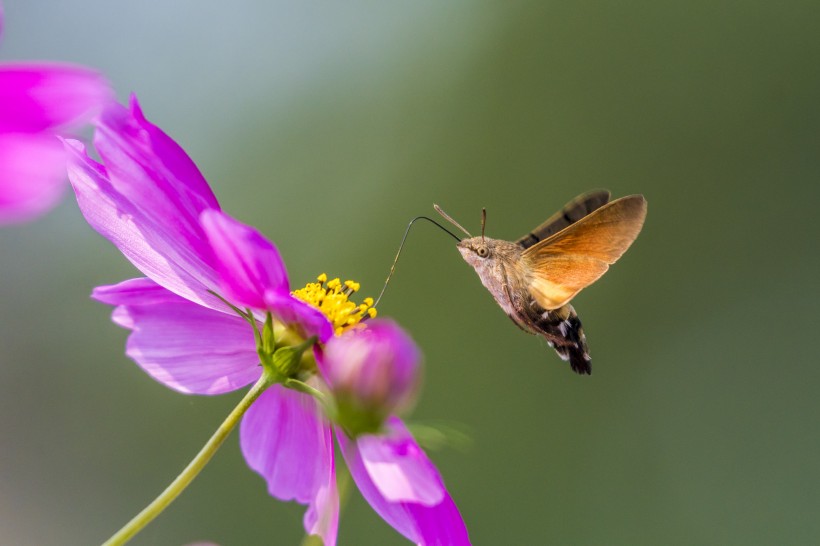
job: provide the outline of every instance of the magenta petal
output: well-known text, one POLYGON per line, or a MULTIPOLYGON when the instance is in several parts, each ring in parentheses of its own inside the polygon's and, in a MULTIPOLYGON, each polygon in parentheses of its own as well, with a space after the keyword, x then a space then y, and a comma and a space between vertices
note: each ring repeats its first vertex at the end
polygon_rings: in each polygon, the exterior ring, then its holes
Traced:
POLYGON ((171 388, 184 393, 213 395, 231 391, 254 382, 261 375, 252 328, 244 319, 227 315, 193 303, 174 294, 147 279, 132 279, 116 285, 99 287, 94 292, 93 297, 105 303, 117 306, 112 316, 114 322, 133 331, 127 340, 126 354, 156 380, 171 388))
POLYGON ((215 255, 223 294, 235 303, 252 308, 261 309, 265 308, 264 293, 269 290, 289 291, 287 274, 284 263, 276 247, 256 230, 239 222, 218 210, 206 210, 201 215, 200 220, 215 255))
POLYGON ((339 515, 339 500, 336 482, 335 467, 335 462, 331 456, 331 463, 328 468, 326 479, 316 492, 305 513, 302 524, 309 535, 317 535, 322 538, 324 546, 335 546, 337 538, 339 515))
POLYGON ((240 442, 242 451, 249 466, 266 480, 270 495, 282 500, 291 500, 310 505, 304 520, 306 531, 322 535, 326 545, 335 544, 338 519, 338 500, 335 490, 333 451, 330 428, 322 419, 317 403, 310 396, 275 385, 262 394, 243 417, 240 427, 240 442))
POLYGON ((218 209, 219 205, 203 177, 191 160, 175 142, 144 118, 134 97, 130 110, 112 102, 103 112, 95 136, 95 144, 105 163, 104 171, 75 151, 74 171, 86 171, 86 209, 97 208, 97 216, 107 215, 105 225, 95 225, 84 211, 92 226, 114 242, 142 272, 170 290, 194 301, 219 309, 225 308, 206 292, 219 287, 214 258, 198 217, 205 209, 218 209), (138 247, 150 246, 155 251, 150 260, 135 260, 134 249, 127 248, 131 244, 138 247), (94 176, 94 170, 103 174, 94 176))
POLYGON ((323 344, 333 336, 333 327, 324 314, 316 308, 296 298, 287 292, 275 291, 267 291, 265 295, 265 304, 272 314, 284 323, 299 330, 305 338, 315 335, 323 344))
POLYGON ((177 303, 187 301, 157 284, 150 279, 142 277, 123 281, 115 285, 97 286, 92 292, 92 298, 102 303, 112 305, 144 305, 164 303, 177 303))
POLYGON ((198 235, 192 231, 181 233, 177 228, 181 227, 172 217, 165 220, 155 215, 149 215, 113 187, 105 168, 88 157, 82 145, 75 141, 66 141, 68 155, 68 177, 74 188, 80 208, 86 219, 93 228, 109 240, 144 274, 165 288, 189 300, 219 310, 226 310, 226 306, 209 292, 218 288, 217 273, 211 265, 213 258, 203 232, 196 223, 199 240, 192 242, 198 235))
POLYGON ((363 436, 355 442, 338 430, 337 438, 353 478, 362 494, 377 513, 399 532, 411 541, 424 546, 457 546, 470 544, 466 528, 456 506, 447 492, 440 475, 399 419, 391 418, 388 422, 389 434, 385 436, 363 436), (423 501, 438 497, 439 501, 432 506, 421 502, 388 500, 385 491, 392 497, 414 497, 423 501), (387 470, 391 463, 395 468, 387 470))
POLYGON ((66 155, 63 146, 56 137, 49 134, 0 133, 0 224, 25 221, 33 218, 49 210, 57 204, 65 189, 66 169, 66 155))
POLYGON ((57 63, 5 63, 0 66, 0 132, 27 132, 31 133, 62 128, 68 128, 88 122, 104 105, 113 99, 113 94, 106 80, 97 72, 84 67, 57 63))
POLYGON ((382 496, 389 502, 411 502, 431 506, 438 504, 444 496, 444 488, 437 473, 421 449, 409 435, 403 438, 364 435, 358 439, 357 444, 362 461, 367 472, 382 496))
POLYGON ((186 240, 190 244, 205 244, 202 230, 199 224, 199 215, 203 210, 221 208, 206 181, 194 163, 181 147, 157 127, 145 119, 136 98, 132 96, 130 109, 112 102, 103 112, 97 125, 94 143, 103 160, 113 187, 156 222, 166 224, 169 235, 186 240))

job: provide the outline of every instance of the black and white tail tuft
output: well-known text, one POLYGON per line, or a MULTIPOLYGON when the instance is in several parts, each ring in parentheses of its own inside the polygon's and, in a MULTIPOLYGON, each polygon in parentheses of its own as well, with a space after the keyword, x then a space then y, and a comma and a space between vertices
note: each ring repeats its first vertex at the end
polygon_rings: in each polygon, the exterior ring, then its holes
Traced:
POLYGON ((568 304, 556 310, 542 312, 537 324, 550 345, 562 359, 569 362, 572 370, 579 374, 591 375, 591 360, 581 322, 573 307, 568 304))

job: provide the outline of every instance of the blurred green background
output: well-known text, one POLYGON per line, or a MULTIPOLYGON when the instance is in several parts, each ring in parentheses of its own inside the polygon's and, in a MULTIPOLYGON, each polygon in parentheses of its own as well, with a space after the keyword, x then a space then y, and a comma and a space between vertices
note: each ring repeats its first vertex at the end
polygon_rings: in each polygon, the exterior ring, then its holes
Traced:
MULTIPOLYGON (((277 242, 297 286, 323 272, 361 281, 367 294, 378 293, 407 220, 439 203, 470 230, 477 230, 482 205, 488 208, 488 235, 512 239, 531 229, 575 195, 590 188, 607 187, 617 196, 642 192, 650 202, 648 220, 634 247, 604 278, 574 299, 590 342, 595 374, 576 377, 541 340, 524 334, 505 317, 445 236, 423 224, 412 234, 380 312, 402 322, 426 355, 426 385, 413 417, 458 422, 472 431, 472 449, 432 452, 477 544, 645 545, 810 544, 820 543, 820 364, 814 339, 820 292, 820 190, 820 5, 816 2, 432 2, 361 3, 42 1, 8 0, 0 59, 56 59, 93 65, 111 77, 121 99, 136 91, 148 116, 176 139, 200 166, 227 211, 277 242)), ((109 322, 109 309, 88 299, 91 287, 137 276, 130 263, 86 225, 69 195, 57 211, 34 223, 0 231, 0 545, 94 544, 103 541, 155 496, 195 453, 242 394, 209 398, 181 396, 154 382, 123 355, 125 332, 109 322)), ((132 543, 171 546, 205 539, 224 545, 299 543, 303 509, 268 498, 263 481, 244 464, 234 435, 191 488, 132 543)), ((399 545, 405 541, 355 496, 341 520, 340 545, 399 545)))

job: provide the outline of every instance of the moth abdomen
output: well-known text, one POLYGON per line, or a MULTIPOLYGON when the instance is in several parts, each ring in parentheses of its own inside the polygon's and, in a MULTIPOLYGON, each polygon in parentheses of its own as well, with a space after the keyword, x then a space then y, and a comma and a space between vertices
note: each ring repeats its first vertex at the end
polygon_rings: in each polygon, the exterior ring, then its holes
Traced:
POLYGON ((541 312, 535 324, 551 346, 562 359, 569 362, 572 370, 581 375, 591 375, 591 360, 582 325, 580 319, 572 306, 568 304, 558 309, 550 311, 545 310, 541 312))

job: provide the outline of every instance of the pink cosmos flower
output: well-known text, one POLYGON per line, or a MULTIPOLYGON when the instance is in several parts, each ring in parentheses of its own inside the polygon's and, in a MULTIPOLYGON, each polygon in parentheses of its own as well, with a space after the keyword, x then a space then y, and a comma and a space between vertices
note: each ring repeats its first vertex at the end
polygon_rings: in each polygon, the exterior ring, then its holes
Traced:
MULTIPOLYGON (((85 67, 53 63, 0 63, 0 224, 22 222, 35 218, 55 206, 63 192, 66 168, 64 147, 54 135, 73 130, 86 123, 113 95, 106 81, 100 74, 85 67)), ((3 28, 3 12, 0 4, 0 34, 3 28)))
MULTIPOLYGON (((94 143, 104 164, 90 160, 81 144, 68 140, 68 173, 82 211, 91 226, 108 239, 148 278, 132 279, 113 286, 97 287, 92 297, 115 306, 113 321, 131 331, 125 352, 156 380, 182 393, 214 395, 245 387, 260 378, 261 371, 253 329, 225 303, 252 310, 257 317, 270 312, 279 326, 301 340, 314 335, 332 354, 334 345, 347 337, 320 309, 292 295, 287 273, 276 247, 255 230, 223 214, 208 185, 192 161, 174 141, 145 119, 134 97, 129 109, 111 103, 99 119, 94 143)), ((303 524, 308 533, 320 535, 327 546, 337 542, 338 509, 331 427, 313 397, 277 384, 266 390, 244 415, 240 427, 240 444, 248 465, 265 478, 271 496, 308 505, 303 524)), ((336 434, 357 485, 375 510, 401 533, 418 544, 469 544, 464 525, 436 470, 397 418, 388 420, 386 435, 365 435, 352 440, 343 432, 336 434)), ((398 361, 408 359, 406 344, 393 344, 398 326, 373 322, 376 332, 387 329, 373 340, 380 351, 394 352, 398 361)), ((317 350, 323 368, 334 367, 334 357, 324 358, 317 350)))

